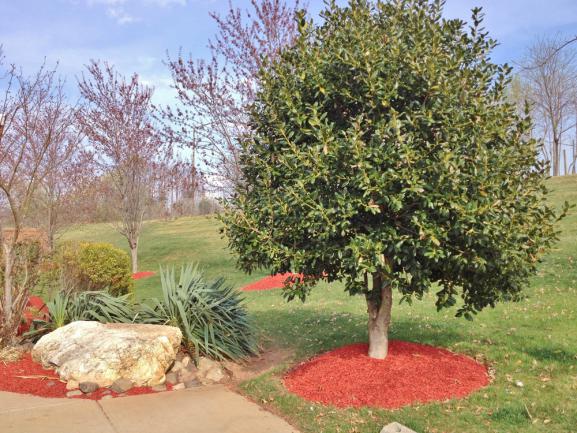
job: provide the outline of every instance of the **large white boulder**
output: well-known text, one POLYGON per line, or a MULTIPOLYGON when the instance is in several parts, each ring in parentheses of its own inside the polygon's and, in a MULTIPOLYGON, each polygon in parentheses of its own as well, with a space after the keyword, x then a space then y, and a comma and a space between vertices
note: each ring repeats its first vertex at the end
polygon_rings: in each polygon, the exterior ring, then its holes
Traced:
POLYGON ((47 368, 55 369, 63 380, 80 382, 93 382, 102 387, 109 386, 120 378, 127 379, 133 382, 135 386, 153 386, 164 383, 166 372, 174 361, 181 343, 182 334, 179 328, 169 326, 134 324, 102 324, 97 322, 77 321, 60 328, 44 336, 37 342, 32 351, 32 358, 47 368))

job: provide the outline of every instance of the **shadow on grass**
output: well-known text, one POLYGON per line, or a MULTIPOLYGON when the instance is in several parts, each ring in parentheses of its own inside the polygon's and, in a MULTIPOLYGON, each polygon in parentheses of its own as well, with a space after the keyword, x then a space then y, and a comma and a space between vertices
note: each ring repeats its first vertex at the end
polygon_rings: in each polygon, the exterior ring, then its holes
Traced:
POLYGON ((558 347, 533 347, 525 349, 524 352, 536 359, 537 361, 541 361, 543 362, 547 361, 551 362, 552 361, 573 366, 577 363, 577 355, 569 352, 564 349, 557 346, 558 347))
MULTIPOLYGON (((252 316, 265 337, 282 346, 294 349, 298 358, 304 358, 345 345, 367 341, 366 318, 361 315, 344 312, 338 312, 320 311, 313 308, 289 308, 261 311, 252 311, 252 316)), ((441 347, 448 347, 471 339, 464 332, 460 332, 458 327, 450 328, 433 324, 426 327, 421 324, 418 319, 399 318, 393 325, 389 336, 392 339, 409 341, 441 347)))

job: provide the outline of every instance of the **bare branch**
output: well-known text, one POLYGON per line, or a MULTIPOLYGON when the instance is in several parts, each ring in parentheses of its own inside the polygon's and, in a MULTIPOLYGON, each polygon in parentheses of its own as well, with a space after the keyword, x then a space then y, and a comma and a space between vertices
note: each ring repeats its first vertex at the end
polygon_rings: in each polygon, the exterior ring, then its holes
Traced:
POLYGON ((86 105, 79 111, 78 118, 97 156, 95 160, 113 186, 114 197, 118 212, 117 230, 127 239, 132 255, 132 264, 133 272, 137 272, 137 249, 142 226, 150 195, 151 170, 153 162, 158 158, 163 147, 159 136, 155 130, 150 113, 153 90, 141 84, 136 74, 126 80, 110 64, 93 61, 87 67, 87 76, 83 75, 79 82, 79 90, 86 105))

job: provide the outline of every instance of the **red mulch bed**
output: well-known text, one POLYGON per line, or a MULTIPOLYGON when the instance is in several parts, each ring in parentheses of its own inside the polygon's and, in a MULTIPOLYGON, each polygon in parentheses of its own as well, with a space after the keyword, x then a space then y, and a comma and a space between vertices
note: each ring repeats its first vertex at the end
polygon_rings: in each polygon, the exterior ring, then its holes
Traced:
MULTIPOLYGON (((60 398, 66 398, 66 383, 60 381, 57 373, 52 370, 46 370, 39 364, 32 360, 30 353, 26 353, 19 361, 11 363, 6 363, 0 362, 0 391, 4 391, 45 397, 60 398)), ((152 393, 156 392, 149 387, 135 387, 123 394, 118 394, 111 391, 107 394, 117 397, 152 393)), ((107 388, 102 388, 92 393, 71 398, 99 400, 106 394, 107 388)), ((171 390, 171 386, 167 385, 167 389, 171 390)))
POLYGON ((243 291, 258 291, 275 289, 282 288, 286 280, 291 277, 300 277, 299 274, 286 273, 284 274, 276 274, 276 275, 263 278, 240 289, 243 291))
POLYGON ((139 272, 132 274, 132 279, 137 280, 150 277, 155 275, 155 272, 147 271, 141 271, 143 272, 139 272))
POLYGON ((367 406, 393 409, 408 405, 465 397, 476 390, 489 384, 489 376, 486 367, 469 357, 431 346, 401 341, 390 341, 389 352, 386 360, 377 360, 367 357, 367 344, 353 344, 323 354, 299 365, 285 376, 284 383, 288 390, 308 400, 342 408, 367 406))

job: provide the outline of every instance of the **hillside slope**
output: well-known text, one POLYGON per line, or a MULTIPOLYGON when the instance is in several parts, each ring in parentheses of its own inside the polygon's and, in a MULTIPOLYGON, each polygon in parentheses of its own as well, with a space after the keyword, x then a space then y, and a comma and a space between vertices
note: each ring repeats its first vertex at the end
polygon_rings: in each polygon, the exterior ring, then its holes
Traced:
MULTIPOLYGON (((344 432, 373 433, 394 420, 420 432, 481 432, 536 433, 545 430, 557 433, 575 432, 577 424, 577 279, 577 211, 573 209, 559 225, 561 230, 560 241, 554 250, 547 255, 521 302, 502 304, 482 312, 471 322, 454 318, 454 310, 436 312, 432 293, 412 306, 394 304, 391 338, 439 346, 482 359, 495 370, 495 378, 491 385, 465 399, 405 408, 393 412, 379 409, 341 410, 313 404, 288 393, 282 384, 282 374, 294 363, 281 365, 276 371, 245 383, 242 388, 254 400, 291 420, 303 432, 344 432), (523 387, 515 386, 516 381, 523 381, 523 387)), ((361 297, 349 297, 339 284, 320 284, 305 303, 283 301, 279 290, 246 293, 247 304, 262 336, 264 346, 284 346, 295 352, 295 362, 323 351, 351 343, 366 341, 366 306, 361 297)), ((152 221, 146 224, 141 243, 141 270, 157 270, 158 266, 198 261, 210 277, 224 275, 230 283, 238 287, 263 275, 247 276, 235 268, 234 261, 218 231, 219 226, 215 218, 195 217, 168 222, 152 221)), ((125 241, 108 225, 91 225, 69 232, 66 239, 107 241, 126 249, 125 241)), ((565 200, 577 204, 577 176, 549 180, 552 203, 559 208, 565 200)), ((141 298, 158 294, 159 279, 155 277, 137 282, 137 296, 141 298)))

